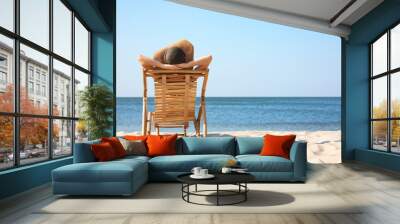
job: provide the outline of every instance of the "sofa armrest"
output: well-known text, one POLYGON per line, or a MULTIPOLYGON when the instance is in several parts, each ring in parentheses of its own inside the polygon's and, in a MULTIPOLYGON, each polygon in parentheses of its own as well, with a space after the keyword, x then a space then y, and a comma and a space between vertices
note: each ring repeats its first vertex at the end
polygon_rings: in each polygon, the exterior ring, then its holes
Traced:
POLYGON ((79 143, 75 143, 74 147, 73 158, 73 163, 78 163, 95 162, 96 160, 91 150, 91 146, 92 144, 96 144, 100 142, 99 140, 94 140, 96 141, 91 141, 79 143))
POLYGON ((307 166, 307 142, 303 141, 297 141, 295 142, 294 142, 291 148, 290 155, 290 159, 293 163, 294 169, 294 174, 293 176, 295 181, 304 181, 306 180, 307 166))

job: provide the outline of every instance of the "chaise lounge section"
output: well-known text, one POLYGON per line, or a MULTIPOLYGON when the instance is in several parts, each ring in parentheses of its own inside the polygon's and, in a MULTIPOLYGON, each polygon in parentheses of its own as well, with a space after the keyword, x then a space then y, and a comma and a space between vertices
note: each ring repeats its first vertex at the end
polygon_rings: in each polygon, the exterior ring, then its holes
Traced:
POLYGON ((246 169, 256 177, 256 181, 263 182, 275 182, 279 181, 290 182, 304 182, 306 178, 307 161, 306 154, 306 142, 295 142, 292 146, 289 159, 273 156, 259 156, 260 151, 263 145, 263 137, 242 137, 238 138, 230 137, 208 137, 204 138, 190 137, 183 137, 176 140, 176 149, 177 155, 159 156, 151 158, 146 156, 129 156, 116 160, 104 162, 96 162, 95 158, 91 151, 91 145, 100 141, 94 141, 76 144, 74 154, 74 163, 69 165, 58 168, 52 171, 53 181, 53 194, 82 195, 132 195, 142 186, 149 181, 156 182, 169 181, 176 181, 176 177, 181 174, 190 172, 192 168, 198 166, 206 168, 213 172, 217 172, 231 160, 236 160, 241 167, 246 169))

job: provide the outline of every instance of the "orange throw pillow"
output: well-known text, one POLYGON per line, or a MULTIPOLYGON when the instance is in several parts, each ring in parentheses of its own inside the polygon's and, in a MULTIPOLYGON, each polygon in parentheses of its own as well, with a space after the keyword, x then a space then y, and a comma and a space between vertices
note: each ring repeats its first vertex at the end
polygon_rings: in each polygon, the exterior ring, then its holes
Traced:
POLYGON ((146 140, 148 136, 137 136, 131 135, 127 135, 122 137, 124 138, 124 139, 132 141, 138 141, 136 140, 146 141, 146 140))
POLYGON ((266 134, 264 137, 264 144, 262 149, 260 153, 260 155, 265 156, 278 156, 283 157, 289 159, 290 157, 290 151, 291 147, 295 140, 296 136, 296 135, 275 136, 273 135, 266 134))
POLYGON ((108 142, 112 147, 114 151, 117 158, 125 157, 126 155, 126 151, 121 143, 117 137, 103 137, 101 140, 101 142, 108 142))
POLYGON ((177 136, 176 134, 174 135, 169 135, 171 136, 166 135, 162 136, 148 136, 146 141, 148 149, 148 156, 152 157, 164 155, 175 155, 176 153, 176 142, 177 136))
POLYGON ((116 157, 115 152, 111 144, 107 142, 103 142, 98 144, 93 144, 91 145, 91 149, 97 161, 103 162, 104 161, 109 161, 117 158, 117 155, 116 157))

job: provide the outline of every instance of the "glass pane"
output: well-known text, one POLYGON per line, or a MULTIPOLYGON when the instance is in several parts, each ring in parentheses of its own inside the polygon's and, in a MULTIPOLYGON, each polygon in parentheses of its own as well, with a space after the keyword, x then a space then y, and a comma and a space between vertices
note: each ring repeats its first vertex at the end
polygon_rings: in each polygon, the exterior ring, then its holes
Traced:
POLYGON ((53 114, 59 116, 68 117, 72 117, 72 83, 71 66, 65 64, 59 61, 54 59, 53 62, 53 114))
POLYGON ((29 114, 34 114, 47 115, 48 113, 49 100, 48 87, 49 83, 48 78, 48 63, 49 59, 48 56, 21 44, 20 79, 21 84, 20 91, 20 109, 22 113, 29 114))
POLYGON ((72 153, 72 121, 70 120, 53 120, 53 136, 52 134, 53 142, 53 156, 55 157, 59 157, 69 155, 73 154, 72 153))
POLYGON ((48 119, 39 118, 21 117, 20 120, 20 163, 25 164, 37 162, 43 160, 49 159, 48 146, 48 119))
POLYGON ((13 40, 2 35, 0 35, 0 112, 13 112, 14 102, 14 90, 13 55, 13 40))
POLYGON ((75 143, 79 142, 83 142, 88 140, 88 131, 86 123, 84 120, 79 120, 75 122, 75 143))
POLYGON ((0 26, 9 30, 12 31, 14 30, 13 26, 14 22, 13 23, 14 11, 14 0, 1 0, 0 3, 0 26))
POLYGON ((89 69, 89 33, 86 29, 80 22, 76 17, 75 19, 75 63, 86 69, 89 69))
POLYGON ((394 117, 400 118, 400 72, 396 73, 391 75, 391 116, 394 117))
POLYGON ((387 118, 387 76, 376 79, 374 79, 372 85, 373 83, 373 113, 372 118, 387 118))
POLYGON ((373 121, 372 124, 372 135, 373 149, 387 151, 387 121, 373 121))
POLYGON ((395 120, 391 121, 391 143, 392 141, 391 150, 393 152, 400 153, 400 120, 395 120))
POLYGON ((79 117, 81 113, 80 101, 80 97, 81 93, 89 84, 89 75, 80 71, 80 70, 75 69, 75 117, 79 117))
POLYGON ((13 118, 9 116, 0 116, 0 166, 0 170, 5 168, 12 167, 14 163, 13 144, 13 118))
POLYGON ((54 16, 53 23, 53 51, 58 54, 70 60, 71 60, 71 51, 72 45, 71 40, 72 36, 72 23, 71 25, 72 12, 59 0, 53 0, 53 18, 54 16))
POLYGON ((391 30, 391 69, 399 68, 400 66, 400 24, 391 30))
POLYGON ((373 65, 372 63, 373 71, 373 76, 387 71, 387 34, 385 34, 375 42, 372 46, 373 50, 372 54, 373 65))
POLYGON ((20 0, 20 32, 22 36, 39 45, 43 47, 48 48, 49 42, 49 0, 20 0))

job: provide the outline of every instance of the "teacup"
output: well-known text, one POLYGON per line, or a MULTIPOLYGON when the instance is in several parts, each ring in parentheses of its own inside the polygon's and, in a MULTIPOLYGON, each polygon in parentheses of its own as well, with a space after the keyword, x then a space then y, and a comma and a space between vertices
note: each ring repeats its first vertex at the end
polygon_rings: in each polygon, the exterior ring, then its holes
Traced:
POLYGON ((200 172, 200 176, 207 176, 208 174, 208 169, 201 169, 200 172))
POLYGON ((197 176, 201 175, 201 173, 202 167, 196 167, 192 168, 191 172, 195 175, 197 176))
POLYGON ((222 167, 222 168, 221 172, 225 174, 225 173, 229 173, 233 170, 231 168, 227 167, 222 167))

